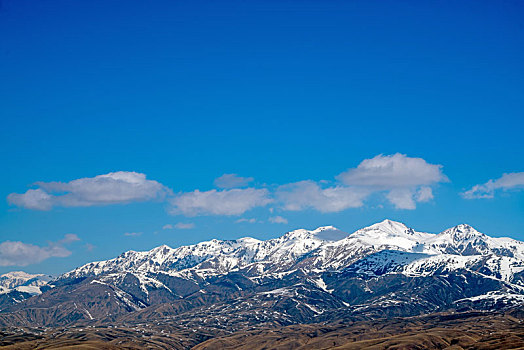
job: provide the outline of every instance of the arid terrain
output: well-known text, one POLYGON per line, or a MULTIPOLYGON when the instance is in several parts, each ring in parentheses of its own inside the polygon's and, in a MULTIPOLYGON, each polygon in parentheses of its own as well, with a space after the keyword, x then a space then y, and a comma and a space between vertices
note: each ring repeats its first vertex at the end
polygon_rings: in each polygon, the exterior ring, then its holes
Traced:
POLYGON ((299 324, 283 327, 268 327, 254 328, 212 338, 211 334, 204 332, 188 332, 175 326, 168 327, 151 324, 146 325, 103 327, 99 326, 43 329, 10 329, 1 333, 0 348, 5 349, 193 349, 371 349, 519 349, 524 348, 524 320, 520 318, 523 314, 521 310, 514 310, 504 313, 478 312, 456 313, 442 313, 416 317, 384 319, 352 322, 344 321, 321 324, 299 324))

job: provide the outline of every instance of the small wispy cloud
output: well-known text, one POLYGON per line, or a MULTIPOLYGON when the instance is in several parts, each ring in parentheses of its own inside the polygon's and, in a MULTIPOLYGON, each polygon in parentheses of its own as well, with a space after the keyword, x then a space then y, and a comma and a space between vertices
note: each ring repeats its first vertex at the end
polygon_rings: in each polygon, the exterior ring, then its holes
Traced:
POLYGON ((182 229, 192 229, 196 226, 195 225, 194 223, 186 223, 180 222, 173 225, 174 224, 167 224, 162 227, 163 230, 182 229))
POLYGON ((500 178, 494 180, 492 179, 483 184, 479 184, 472 187, 471 189, 461 193, 462 197, 468 199, 493 198, 498 190, 508 191, 509 190, 520 190, 524 189, 524 172, 517 172, 513 173, 507 173, 503 174, 500 178))
POLYGON ((214 180, 215 187, 226 189, 245 187, 254 180, 252 177, 242 177, 235 174, 224 174, 214 180))
POLYGON ((175 223, 175 228, 178 229, 192 229, 196 226, 195 225, 194 223, 184 223, 180 222, 176 224, 175 223))
POLYGON ((142 232, 127 232, 123 234, 125 235, 123 236, 133 237, 137 237, 142 235, 142 232))
POLYGON ((91 251, 92 251, 96 248, 95 245, 88 243, 87 242, 84 246, 86 250, 90 252, 91 251))
POLYGON ((268 219, 270 223, 281 224, 287 224, 288 222, 289 221, 285 218, 281 216, 273 216, 275 217, 271 217, 268 219))
POLYGON ((243 218, 236 220, 235 223, 257 223, 257 219, 253 218, 243 218))
POLYGON ((68 257, 73 253, 64 246, 81 239, 76 234, 66 234, 63 239, 56 242, 50 242, 45 246, 40 246, 19 241, 5 241, 0 244, 0 266, 25 266, 38 263, 53 257, 68 257))

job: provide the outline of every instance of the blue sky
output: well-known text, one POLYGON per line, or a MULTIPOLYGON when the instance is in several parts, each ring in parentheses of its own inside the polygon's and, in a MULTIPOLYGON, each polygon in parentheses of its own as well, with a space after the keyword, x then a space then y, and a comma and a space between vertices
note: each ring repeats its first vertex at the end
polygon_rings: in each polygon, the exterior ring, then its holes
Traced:
POLYGON ((0 160, 4 170, 0 174, 0 271, 20 270, 58 274, 89 261, 110 258, 128 249, 145 250, 161 244, 176 246, 213 238, 230 239, 246 236, 271 239, 290 229, 334 225, 348 232, 387 218, 402 221, 418 230, 437 232, 465 221, 486 234, 524 239, 524 143, 522 135, 524 127, 524 5, 518 1, 437 1, 278 1, 189 1, 45 1, 5 0, 0 3, 0 160), (25 192, 32 189, 51 196, 31 208, 25 192), (214 183, 223 174, 234 174, 225 188, 214 183), (118 172, 128 180, 97 176, 118 172), (129 175, 139 185, 128 187, 129 175))

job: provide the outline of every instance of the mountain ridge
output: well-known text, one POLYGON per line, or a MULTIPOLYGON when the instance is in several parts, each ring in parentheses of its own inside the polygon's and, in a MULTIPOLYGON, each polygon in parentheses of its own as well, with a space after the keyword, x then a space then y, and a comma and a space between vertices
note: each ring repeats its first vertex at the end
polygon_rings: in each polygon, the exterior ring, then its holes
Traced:
MULTIPOLYGON (((151 257, 155 261, 164 261, 171 255, 180 254, 176 259, 180 264, 181 269, 190 268, 192 263, 188 257, 192 255, 194 264, 201 263, 207 258, 230 253, 239 248, 246 250, 253 249, 254 246, 260 246, 271 253, 259 252, 252 262, 262 261, 269 256, 282 254, 286 251, 296 255, 303 255, 317 248, 321 241, 342 244, 341 240, 349 240, 358 239, 369 245, 391 246, 400 249, 410 250, 414 249, 425 250, 421 247, 415 248, 415 236, 419 241, 426 240, 427 246, 426 251, 434 254, 443 253, 442 249, 438 249, 438 245, 454 243, 462 243, 466 240, 457 239, 462 232, 466 232, 467 243, 471 243, 471 237, 484 239, 489 241, 492 247, 503 247, 504 243, 521 247, 511 254, 518 253, 520 258, 524 258, 524 243, 510 238, 493 238, 479 232, 469 225, 465 224, 460 224, 436 234, 415 231, 402 223, 387 219, 380 222, 358 230, 350 234, 344 232, 332 226, 322 226, 313 230, 299 229, 290 231, 279 237, 267 240, 260 240, 249 237, 244 237, 234 240, 220 240, 214 239, 191 245, 172 248, 165 244, 147 251, 126 251, 114 259, 89 263, 62 275, 68 276, 77 270, 81 270, 92 264, 103 265, 109 261, 121 258, 126 258, 131 255, 142 256, 152 253, 157 257, 151 257), (336 240, 317 238, 318 234, 327 231, 332 231, 346 235, 336 240), (160 256, 157 252, 163 252, 160 256)), ((448 248, 460 254, 467 251, 467 246, 460 250, 454 246, 448 248)), ((249 254, 249 250, 242 253, 249 254)), ((178 267, 172 265, 171 269, 178 267)), ((488 252, 484 249, 481 253, 488 252)))

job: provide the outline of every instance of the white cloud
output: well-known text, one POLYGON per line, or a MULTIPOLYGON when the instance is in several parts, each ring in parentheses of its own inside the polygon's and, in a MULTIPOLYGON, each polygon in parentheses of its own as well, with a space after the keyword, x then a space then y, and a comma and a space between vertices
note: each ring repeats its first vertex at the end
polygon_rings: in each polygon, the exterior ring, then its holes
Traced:
POLYGON ((398 153, 391 155, 378 155, 373 158, 364 160, 355 168, 350 169, 337 176, 337 179, 346 185, 367 188, 371 193, 376 192, 386 192, 386 198, 398 209, 409 209, 411 210, 416 208, 416 202, 426 202, 433 199, 433 192, 431 186, 443 182, 449 182, 447 176, 443 174, 441 165, 431 164, 420 158, 414 158, 398 153))
POLYGON ((241 177, 236 174, 223 174, 223 175, 214 180, 214 184, 219 188, 229 189, 234 188, 244 187, 254 180, 252 177, 241 177))
POLYGON ((66 257, 71 255, 71 252, 63 246, 76 241, 80 240, 77 235, 71 234, 66 234, 63 239, 57 242, 49 242, 48 245, 43 247, 18 241, 5 241, 0 244, 0 266, 25 266, 38 263, 52 257, 66 257))
POLYGON ((398 209, 416 209, 416 202, 426 202, 433 199, 432 185, 450 180, 442 172, 442 166, 428 163, 423 158, 412 158, 398 153, 393 155, 378 155, 373 158, 364 160, 355 168, 347 170, 335 178, 341 182, 337 185, 325 188, 327 181, 316 182, 309 180, 281 186, 277 189, 276 196, 284 210, 301 210, 312 208, 321 212, 337 212, 350 208, 362 207, 366 199, 374 193, 384 193, 386 199, 398 209))
POLYGON ((361 207, 363 204, 363 199, 368 195, 369 191, 360 188, 339 186, 325 188, 321 188, 315 181, 307 180, 281 186, 277 190, 276 195, 278 199, 283 205, 283 209, 293 211, 297 211, 311 208, 323 212, 338 212, 350 208, 361 207))
POLYGON ((281 216, 274 216, 269 218, 269 222, 279 224, 287 224, 288 222, 288 220, 281 216))
POLYGON ((428 164, 423 158, 412 158, 402 154, 397 153, 393 155, 378 155, 373 158, 363 160, 356 168, 350 169, 340 174, 337 178, 346 185, 367 186, 387 189, 399 187, 414 187, 424 185, 429 185, 441 182, 446 182, 450 180, 442 173, 442 165, 428 164))
POLYGON ((146 179, 146 175, 134 172, 119 171, 93 177, 77 179, 66 183, 60 182, 37 182, 38 189, 31 189, 22 194, 12 193, 7 198, 9 203, 21 207, 38 210, 48 210, 55 206, 73 207, 115 204, 161 199, 171 192, 168 188, 156 181, 146 179))
POLYGON ((505 191, 513 189, 524 189, 524 172, 517 172, 515 173, 506 173, 502 175, 499 179, 494 180, 492 179, 487 182, 483 184, 479 184, 474 186, 469 190, 462 193, 461 194, 464 198, 468 199, 489 198, 493 198, 497 190, 503 190, 505 191))
POLYGON ((245 189, 235 189, 218 191, 213 190, 202 192, 198 190, 178 195, 170 200, 172 207, 170 211, 173 214, 182 214, 187 216, 208 215, 224 215, 228 216, 235 215, 240 215, 256 207, 261 207, 270 203, 269 193, 267 189, 260 189, 249 188, 245 189))

